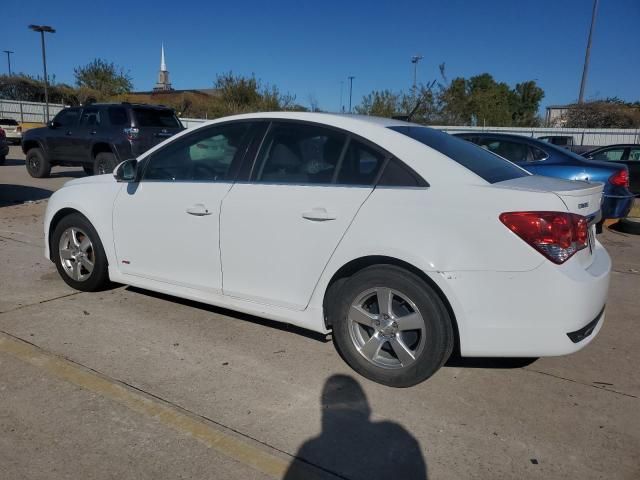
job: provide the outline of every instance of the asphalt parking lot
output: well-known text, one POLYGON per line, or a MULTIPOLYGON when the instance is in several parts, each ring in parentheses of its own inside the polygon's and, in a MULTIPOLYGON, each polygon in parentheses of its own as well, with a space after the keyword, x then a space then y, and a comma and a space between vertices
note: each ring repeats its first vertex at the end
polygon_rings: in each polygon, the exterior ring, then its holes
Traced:
POLYGON ((0 166, 0 478, 12 479, 277 478, 419 478, 444 479, 473 478, 640 478, 640 306, 640 238, 606 230, 599 238, 607 246, 614 263, 606 321, 598 337, 586 349, 567 357, 539 359, 531 363, 483 359, 454 359, 430 380, 410 389, 393 389, 372 383, 351 371, 336 353, 330 339, 254 317, 122 286, 100 293, 74 292, 59 278, 53 264, 43 258, 42 220, 48 197, 68 179, 85 175, 80 169, 54 167, 52 179, 32 179, 27 175, 21 150, 13 146, 5 166, 0 166))

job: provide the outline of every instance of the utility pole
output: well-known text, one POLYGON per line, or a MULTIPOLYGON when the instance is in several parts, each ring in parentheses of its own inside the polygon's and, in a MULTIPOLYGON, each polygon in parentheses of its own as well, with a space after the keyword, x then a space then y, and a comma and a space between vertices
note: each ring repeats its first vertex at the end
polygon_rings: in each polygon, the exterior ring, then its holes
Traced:
POLYGON ((353 78, 354 80, 355 76, 348 76, 349 82, 350 80, 349 95, 349 113, 352 113, 352 92, 353 78))
POLYGON ((416 96, 417 88, 417 68, 418 62, 424 58, 422 55, 416 55, 411 57, 411 62, 414 66, 413 88, 414 96, 416 96))
POLYGON ((11 60, 10 55, 15 52, 8 50, 4 50, 4 54, 5 52, 7 55, 8 69, 8 73, 10 77, 12 75, 11 66, 11 60))
POLYGON ((55 33, 55 29, 49 26, 43 25, 29 25, 28 28, 32 30, 41 34, 41 44, 43 64, 44 80, 45 106, 46 104, 46 123, 50 122, 49 121, 49 111, 48 88, 48 81, 46 65, 46 59, 45 40, 44 33, 55 33))
POLYGON ((581 82, 579 95, 578 99, 578 103, 584 103, 584 94, 588 72, 590 57, 592 41, 592 37, 595 24, 598 4, 600 0, 594 0, 591 23, 589 32, 588 39, 585 56, 583 71, 581 82))
POLYGON ((340 82, 340 99, 339 112, 344 113, 343 100, 343 90, 344 82, 342 79, 340 82))

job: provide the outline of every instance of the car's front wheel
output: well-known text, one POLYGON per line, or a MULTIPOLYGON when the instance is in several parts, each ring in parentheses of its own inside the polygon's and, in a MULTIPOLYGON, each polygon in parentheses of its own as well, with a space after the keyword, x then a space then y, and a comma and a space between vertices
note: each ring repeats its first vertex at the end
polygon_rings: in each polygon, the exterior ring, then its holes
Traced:
POLYGON ((51 254, 61 278, 72 288, 83 291, 95 291, 103 289, 109 285, 108 264, 104 249, 97 233, 89 221, 82 215, 75 213, 64 217, 56 226, 53 232, 51 242, 51 254))
POLYGON ((51 171, 51 165, 40 148, 32 148, 27 152, 25 161, 27 170, 30 175, 35 178, 44 178, 49 176, 51 171))
POLYGON ((408 387, 424 381, 432 375, 447 361, 453 349, 454 337, 451 317, 439 296, 425 281, 407 270, 391 265, 369 267, 355 274, 343 284, 329 308, 329 316, 333 326, 333 339, 338 351, 352 368, 367 378, 391 387, 408 387))

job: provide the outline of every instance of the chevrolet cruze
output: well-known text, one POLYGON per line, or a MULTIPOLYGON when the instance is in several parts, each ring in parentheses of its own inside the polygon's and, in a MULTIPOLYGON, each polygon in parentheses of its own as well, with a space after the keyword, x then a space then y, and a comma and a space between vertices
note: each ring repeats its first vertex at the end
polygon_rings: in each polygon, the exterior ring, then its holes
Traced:
POLYGON ((72 180, 50 198, 45 219, 46 252, 67 284, 82 291, 95 291, 115 282, 233 309, 332 335, 337 350, 353 369, 376 382, 397 387, 411 386, 435 374, 456 348, 462 356, 521 357, 562 355, 577 351, 590 342, 602 326, 611 266, 610 258, 593 233, 599 218, 603 186, 599 183, 569 181, 532 175, 509 161, 463 140, 420 125, 380 118, 312 113, 279 112, 241 115, 219 119, 180 133, 137 158, 121 162, 112 174, 72 180))

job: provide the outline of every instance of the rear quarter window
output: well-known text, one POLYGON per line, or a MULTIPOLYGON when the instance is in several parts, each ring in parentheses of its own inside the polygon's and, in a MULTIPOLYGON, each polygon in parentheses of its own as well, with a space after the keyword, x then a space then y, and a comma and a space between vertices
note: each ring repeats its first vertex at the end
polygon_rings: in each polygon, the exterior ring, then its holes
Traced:
POLYGON ((181 125, 172 110, 168 110, 147 108, 133 108, 133 112, 136 120, 136 125, 139 127, 150 127, 173 128, 181 128, 181 125))
POLYGON ((431 128, 407 126, 394 126, 389 128, 420 142, 450 158, 482 178, 490 184, 530 175, 514 164, 468 141, 431 128))

